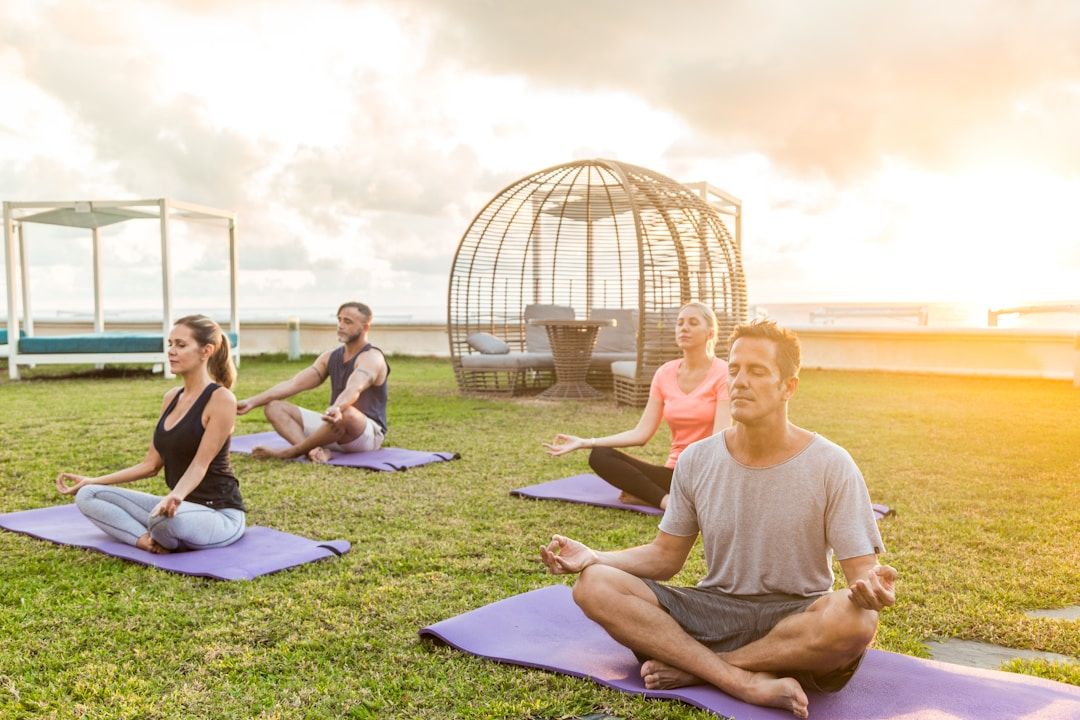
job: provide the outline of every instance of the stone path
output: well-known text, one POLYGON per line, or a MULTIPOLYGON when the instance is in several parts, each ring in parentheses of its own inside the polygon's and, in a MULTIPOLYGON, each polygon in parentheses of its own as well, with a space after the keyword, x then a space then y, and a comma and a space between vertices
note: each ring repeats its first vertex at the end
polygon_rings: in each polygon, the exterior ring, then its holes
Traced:
POLYGON ((1075 658, 1061 654, 1023 649, 1015 649, 982 642, 956 639, 950 639, 943 641, 929 641, 925 643, 929 648, 933 659, 956 664, 986 669, 998 669, 1002 663, 1015 659, 1041 659, 1053 662, 1078 662, 1075 658))
MULTIPOLYGON (((1056 653, 1010 648, 982 642, 954 639, 941 641, 926 641, 934 660, 987 669, 998 669, 1001 664, 1014 659, 1040 659, 1053 662, 1075 663, 1080 662, 1077 658, 1056 653)), ((1068 621, 1080 620, 1080 606, 1070 606, 1064 608, 1030 611, 1025 614, 1029 617, 1068 621)))
POLYGON ((1045 618, 1072 621, 1080 620, 1080 606, 1067 606, 1069 607, 1047 610, 1036 610, 1025 613, 1028 617, 1037 618, 1045 618))

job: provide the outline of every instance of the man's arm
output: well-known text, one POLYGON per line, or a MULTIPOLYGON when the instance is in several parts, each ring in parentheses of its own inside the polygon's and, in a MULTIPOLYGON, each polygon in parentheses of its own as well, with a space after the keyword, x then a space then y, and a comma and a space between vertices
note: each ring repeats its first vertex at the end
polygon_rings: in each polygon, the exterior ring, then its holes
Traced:
POLYGON ((672 535, 659 530, 657 537, 649 544, 612 552, 596 552, 580 542, 556 534, 546 547, 541 546, 541 558, 551 574, 572 574, 581 572, 590 565, 601 564, 616 568, 641 578, 660 580, 670 579, 681 570, 696 540, 697 535, 685 536, 672 535))
POLYGON ((891 566, 878 564, 877 555, 871 554, 844 559, 839 561, 849 588, 851 601, 862 609, 878 611, 894 604, 896 599, 895 586, 897 571, 891 566))
POLYGON ((318 386, 325 380, 328 374, 328 360, 330 353, 329 351, 319 356, 313 364, 301 371, 291 378, 276 385, 258 394, 237 403, 237 415, 243 415, 256 408, 264 405, 274 400, 281 400, 318 386))

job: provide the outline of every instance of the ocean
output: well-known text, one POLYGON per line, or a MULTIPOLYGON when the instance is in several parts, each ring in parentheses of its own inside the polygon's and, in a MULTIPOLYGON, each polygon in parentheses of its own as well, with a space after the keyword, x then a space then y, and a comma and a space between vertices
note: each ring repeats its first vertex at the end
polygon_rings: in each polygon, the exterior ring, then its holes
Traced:
MULTIPOLYGON (((989 326, 988 307, 974 303, 944 302, 910 303, 830 303, 826 302, 784 303, 756 302, 749 305, 749 317, 768 317, 782 324, 794 326, 808 325, 894 328, 926 326, 944 328, 984 328, 989 326)), ((997 326, 1004 328, 1055 329, 1080 331, 1080 300, 1033 303, 1029 305, 1036 307, 1063 309, 1067 305, 1070 312, 1029 312, 999 315, 997 326)), ((283 322, 290 317, 296 317, 305 322, 333 322, 335 308, 329 307, 241 308, 240 322, 283 322)), ((429 306, 388 305, 374 307, 376 323, 398 323, 441 324, 446 322, 446 308, 429 306)), ((160 309, 106 310, 106 321, 151 321, 160 318, 160 309)), ((36 308, 35 319, 89 320, 93 317, 91 311, 45 310, 36 308)), ((228 308, 190 308, 177 306, 174 311, 176 316, 196 312, 204 312, 220 320, 228 320, 228 308)))

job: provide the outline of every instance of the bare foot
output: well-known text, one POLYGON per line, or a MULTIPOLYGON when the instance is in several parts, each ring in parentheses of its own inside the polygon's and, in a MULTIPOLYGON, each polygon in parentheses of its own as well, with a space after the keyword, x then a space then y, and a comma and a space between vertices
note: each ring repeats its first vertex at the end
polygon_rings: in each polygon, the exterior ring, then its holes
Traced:
POLYGON ((619 499, 620 502, 625 504, 640 505, 646 505, 650 504, 640 498, 626 492, 620 492, 619 499))
MULTIPOLYGON (((742 687, 730 693, 742 700, 756 705, 777 707, 791 711, 796 718, 808 718, 808 700, 798 681, 793 678, 778 678, 770 673, 745 671, 745 677, 742 687)), ((640 670, 646 689, 673 689, 704 683, 701 679, 687 672, 657 660, 645 661, 640 670)))
POLYGON ((276 450, 261 446, 257 446, 252 449, 252 456, 256 458, 276 458, 281 459, 289 457, 284 451, 276 450))
POLYGON ((651 689, 673 689, 693 685, 702 684, 702 680, 696 676, 657 660, 648 660, 642 666, 640 672, 646 688, 651 689))
POLYGON ((307 453, 309 459, 315 463, 326 464, 332 457, 331 452, 322 447, 315 447, 307 453))
POLYGON ((749 678, 739 693, 733 693, 742 700, 758 705, 775 707, 790 710, 796 718, 808 718, 808 699, 799 682, 791 677, 780 678, 765 672, 748 673, 749 678))
POLYGON ((168 554, 170 551, 156 542, 150 535, 148 532, 138 538, 135 545, 138 548, 156 554, 168 554))

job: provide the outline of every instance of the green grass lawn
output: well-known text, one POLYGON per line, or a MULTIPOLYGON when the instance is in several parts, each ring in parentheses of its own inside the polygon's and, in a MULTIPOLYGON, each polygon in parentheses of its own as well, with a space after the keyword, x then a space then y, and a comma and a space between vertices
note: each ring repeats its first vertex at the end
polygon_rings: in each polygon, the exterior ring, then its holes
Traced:
MULTIPOLYGON (((580 680, 487 662, 418 641, 418 628, 504 597, 561 581, 543 573, 536 550, 556 530, 603 549, 647 542, 655 533, 656 519, 626 512, 511 498, 513 487, 586 471, 585 454, 549 459, 539 444, 559 430, 593 437, 633 426, 638 413, 606 402, 550 404, 531 399, 491 400, 460 397, 447 361, 393 357, 389 443, 413 448, 460 451, 462 459, 394 474, 234 458, 249 511, 248 522, 321 539, 347 538, 354 547, 347 555, 245 582, 222 582, 182 577, 0 531, 0 718, 339 718, 556 718, 602 711, 626 718, 710 718, 681 704, 637 699, 580 680)), ((862 468, 873 498, 899 512, 881 524, 890 562, 900 570, 899 603, 884 613, 877 646, 925 657, 924 638, 950 636, 1080 656, 1079 623, 1028 619, 1023 611, 1080 603, 1080 392, 1064 382, 806 371, 792 409, 793 420, 847 447, 862 468)), ((0 382, 0 513, 69 502, 53 490, 59 470, 102 473, 139 461, 148 444, 162 393, 176 383, 136 372, 126 377, 54 377, 56 369, 38 369, 20 383, 0 382)), ((262 357, 244 360, 236 393, 241 398, 299 370, 304 364, 262 357)), ((1078 666, 1015 662, 1010 669, 1080 685, 1078 666)), ((237 434, 268 430, 260 411, 238 419, 237 434)), ((667 442, 665 429, 639 455, 662 462, 667 442)), ((698 550, 678 581, 694 582, 704 571, 698 550)), ((303 405, 324 408, 327 389, 301 395, 303 405)), ((135 486, 160 494, 165 483, 158 477, 135 486)))

